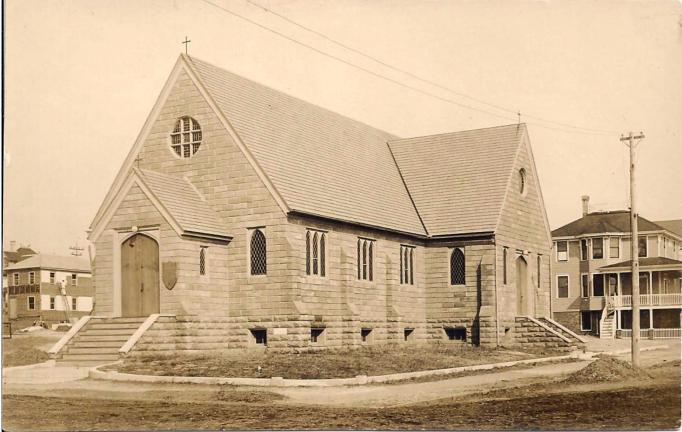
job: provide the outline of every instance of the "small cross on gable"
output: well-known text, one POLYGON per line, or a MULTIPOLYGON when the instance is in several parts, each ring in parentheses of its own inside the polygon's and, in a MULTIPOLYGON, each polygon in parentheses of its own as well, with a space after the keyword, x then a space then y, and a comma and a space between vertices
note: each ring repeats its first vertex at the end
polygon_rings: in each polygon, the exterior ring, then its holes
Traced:
POLYGON ((185 45, 185 49, 187 55, 188 53, 188 44, 192 41, 190 40, 189 40, 187 36, 186 36, 184 41, 181 43, 185 45))

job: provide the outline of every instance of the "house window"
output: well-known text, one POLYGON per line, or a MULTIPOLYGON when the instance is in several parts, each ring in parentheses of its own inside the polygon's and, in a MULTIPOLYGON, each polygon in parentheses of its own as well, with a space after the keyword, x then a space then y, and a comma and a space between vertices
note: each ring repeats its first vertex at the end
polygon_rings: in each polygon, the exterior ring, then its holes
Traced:
POLYGON ((596 238, 592 239, 592 258, 595 259, 603 259, 604 255, 603 254, 603 238, 596 238))
POLYGON ((604 275, 602 274, 594 274, 593 277, 593 296, 598 297, 603 297, 604 295, 604 275))
POLYGON ((404 331, 404 341, 407 341, 405 342, 412 340, 414 331, 414 328, 405 328, 404 331))
POLYGON ((252 231, 250 243, 250 271, 251 275, 265 275, 267 272, 267 252, 265 235, 261 229, 256 229, 252 231))
POLYGON ((648 256, 648 251, 647 240, 646 236, 641 236, 639 237, 638 238, 638 255, 640 258, 644 258, 648 256))
POLYGON ((583 260, 583 261, 588 259, 588 240, 586 239, 581 239, 580 242, 581 256, 581 260, 583 260))
POLYGON ((523 167, 519 171, 519 191, 522 196, 525 196, 527 191, 526 182, 527 184, 526 171, 523 167))
POLYGON ((373 261, 374 241, 372 240, 359 238, 357 244, 357 253, 358 279, 373 281, 373 261))
POLYGON ((17 273, 13 273, 13 285, 15 286, 19 285, 19 274, 17 273))
POLYGON ((557 243, 556 241, 557 249, 557 261, 568 261, 568 242, 566 241, 558 241, 557 243))
POLYGON ((35 284, 35 272, 29 272, 29 284, 31 285, 35 284))
POLYGON ((586 299, 589 295, 589 275, 587 274, 581 274, 581 296, 586 299))
POLYGON ((591 321, 591 312, 589 311, 582 311, 581 314, 581 330, 584 331, 590 331, 592 330, 591 321))
POLYGON ((450 269, 451 285, 465 285, 465 257, 462 248, 454 248, 451 254, 450 265, 450 269))
POLYGON ((200 247, 199 258, 199 274, 202 276, 206 275, 206 271, 207 265, 206 261, 207 247, 203 246, 200 247))
POLYGON ((611 237, 609 240, 609 257, 612 258, 619 258, 620 237, 611 237))
POLYGON ((569 293, 569 279, 568 275, 561 275, 557 276, 557 294, 559 298, 567 298, 569 293))
POLYGON ((73 311, 77 310, 77 297, 72 297, 71 308, 73 311))
POLYGON ((370 335, 371 337, 372 329, 370 328, 362 328, 361 331, 361 338, 362 342, 370 342, 371 340, 370 335))
POLYGON ((197 121, 190 117, 184 116, 177 120, 175 127, 170 136, 171 138, 171 148, 178 157, 183 158, 189 158, 197 152, 200 146, 202 138, 202 134, 201 129, 197 121))
POLYGON ((400 245, 400 284, 414 284, 413 266, 414 264, 414 247, 400 245))
POLYGON ((75 274, 71 274, 71 284, 72 286, 76 286, 77 284, 77 274, 73 273, 75 274))
POLYGON ((306 234, 306 274, 309 275, 325 276, 326 268, 326 253, 325 249, 326 241, 326 235, 325 233, 312 230, 308 230, 306 234))
POLYGON ((49 305, 49 309, 51 310, 55 310, 55 301, 56 301, 55 297, 51 296, 49 301, 50 301, 49 305))
POLYGON ((541 286, 541 276, 542 260, 542 256, 538 255, 537 258, 537 287, 540 288, 541 286))
POLYGON ((33 296, 28 296, 27 299, 27 309, 30 310, 35 310, 35 297, 33 296))
POLYGON ((310 341, 313 343, 317 343, 322 341, 322 339, 323 333, 325 329, 323 328, 311 328, 311 336, 310 341))
POLYGON ((507 284, 508 279, 507 272, 508 274, 507 263, 508 259, 507 254, 508 256, 508 252, 507 247, 503 248, 503 284, 507 284))
POLYGON ((50 272, 49 275, 49 283, 54 285, 56 276, 55 272, 50 272))
POLYGON ((267 346, 267 330, 265 329, 251 329, 250 331, 254 341, 256 345, 260 345, 267 346))

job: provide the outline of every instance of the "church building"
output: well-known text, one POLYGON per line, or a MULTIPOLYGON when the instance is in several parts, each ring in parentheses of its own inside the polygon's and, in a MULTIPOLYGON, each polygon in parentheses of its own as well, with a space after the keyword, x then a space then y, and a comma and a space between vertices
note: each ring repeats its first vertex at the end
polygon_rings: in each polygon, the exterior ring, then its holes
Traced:
POLYGON ((145 321, 145 332, 137 344, 139 349, 154 349, 154 344, 193 350, 255 347, 300 348, 392 343, 437 342, 493 346, 533 342, 530 334, 550 333, 560 341, 569 339, 550 318, 550 232, 526 125, 518 124, 404 139, 267 87, 184 54, 179 57, 153 109, 90 226, 89 239, 95 246, 94 282, 96 293, 93 317, 124 322, 145 321))

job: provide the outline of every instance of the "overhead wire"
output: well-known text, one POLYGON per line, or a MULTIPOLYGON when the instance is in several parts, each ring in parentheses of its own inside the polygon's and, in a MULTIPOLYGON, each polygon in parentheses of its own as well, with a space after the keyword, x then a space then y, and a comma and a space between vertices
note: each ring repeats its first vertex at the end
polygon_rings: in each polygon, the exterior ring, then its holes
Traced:
MULTIPOLYGON (((394 71, 401 73, 409 77, 440 89, 487 106, 516 115, 520 111, 491 103, 464 93, 458 91, 434 81, 416 74, 405 69, 395 66, 362 51, 337 40, 325 34, 296 21, 270 8, 264 6, 252 0, 243 0, 246 2, 268 13, 272 14, 289 23, 326 40, 336 45, 361 56, 394 71)), ((555 121, 525 113, 521 113, 526 117, 547 123, 570 128, 579 129, 583 131, 601 133, 615 133, 617 132, 607 130, 588 128, 555 121)))
MULTIPOLYGON (((467 109, 509 121, 516 122, 515 118, 500 114, 462 103, 453 99, 436 94, 414 86, 384 75, 322 50, 265 25, 214 2, 210 0, 200 0, 203 2, 222 11, 298 45, 302 46, 319 54, 378 78, 429 97, 467 109)), ((525 122, 539 127, 568 133, 572 133, 588 135, 613 135, 614 132, 604 131, 590 130, 573 126, 554 127, 533 122, 525 122), (564 127, 569 127, 574 128, 573 131, 564 127)), ((490 107, 495 105, 488 104, 490 107)))

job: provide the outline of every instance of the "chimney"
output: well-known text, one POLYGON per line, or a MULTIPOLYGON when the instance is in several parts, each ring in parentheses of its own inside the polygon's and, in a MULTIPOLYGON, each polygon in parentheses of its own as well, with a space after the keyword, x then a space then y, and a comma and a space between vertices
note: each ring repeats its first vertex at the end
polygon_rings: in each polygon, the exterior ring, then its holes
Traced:
POLYGON ((13 251, 12 252, 16 250, 16 241, 12 240, 11 239, 10 244, 9 251, 13 251))
POLYGON ((582 201, 582 215, 585 216, 589 213, 589 201, 590 197, 588 195, 584 195, 581 197, 582 201))

